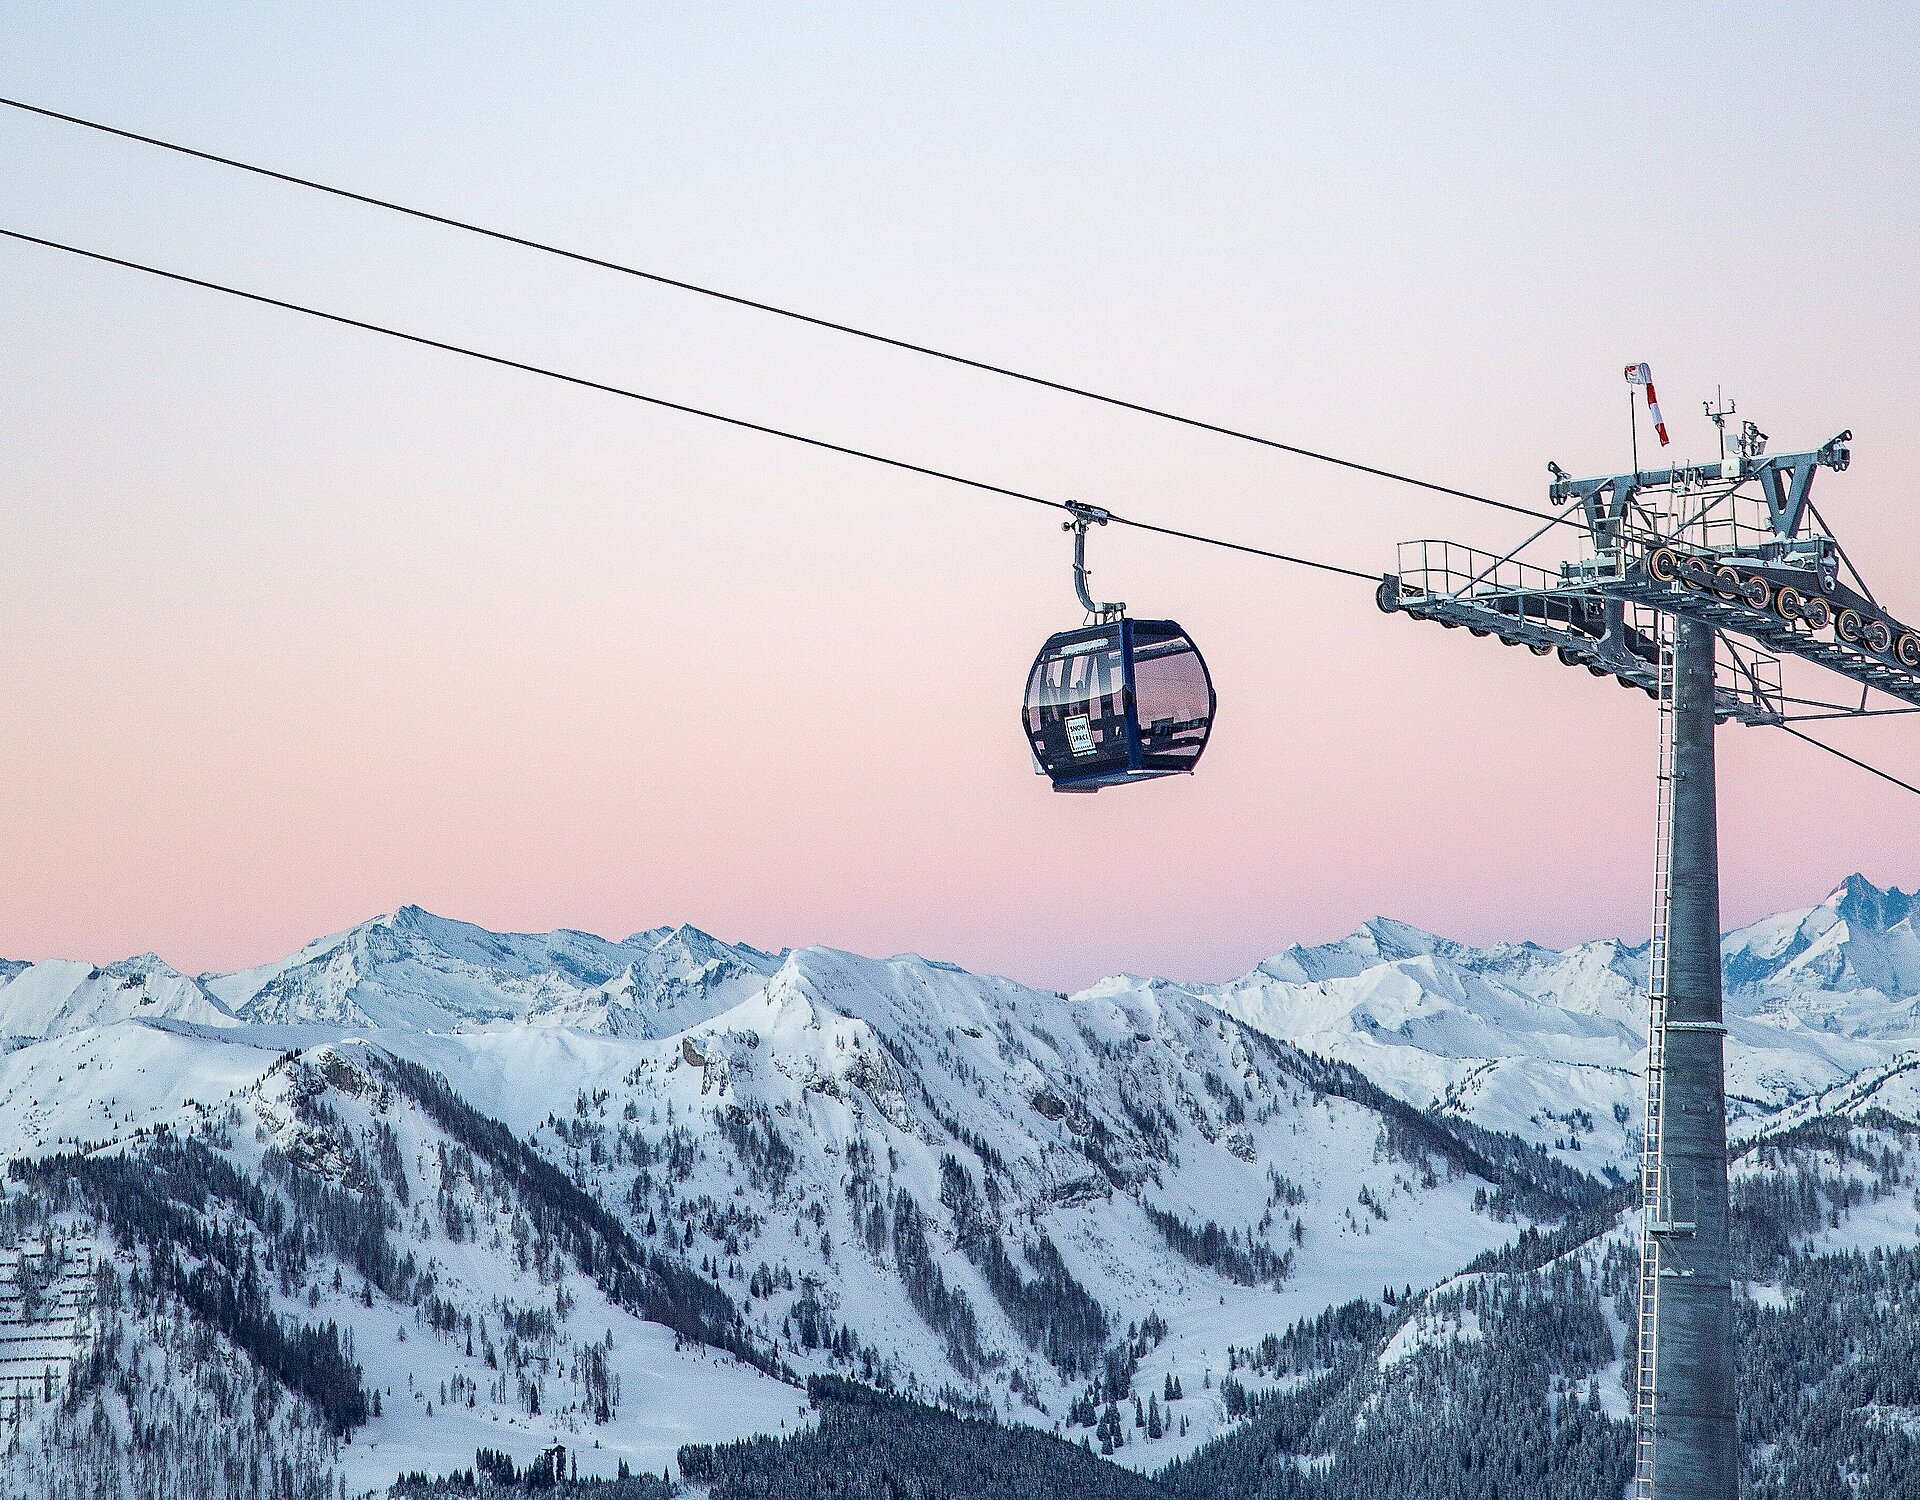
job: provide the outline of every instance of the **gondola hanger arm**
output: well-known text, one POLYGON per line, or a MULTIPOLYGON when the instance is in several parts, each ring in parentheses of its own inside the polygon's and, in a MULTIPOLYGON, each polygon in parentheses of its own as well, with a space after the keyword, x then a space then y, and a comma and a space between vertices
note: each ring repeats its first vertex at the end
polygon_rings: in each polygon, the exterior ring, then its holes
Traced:
POLYGON ((1124 616, 1125 602, 1100 602, 1092 598, 1088 585, 1089 573, 1085 563, 1085 540, 1088 527, 1092 525, 1107 525, 1113 518, 1111 513, 1103 508, 1070 501, 1065 504, 1071 519, 1063 523, 1063 528, 1074 534, 1074 558, 1073 565, 1075 589, 1083 608, 1101 622, 1124 616))

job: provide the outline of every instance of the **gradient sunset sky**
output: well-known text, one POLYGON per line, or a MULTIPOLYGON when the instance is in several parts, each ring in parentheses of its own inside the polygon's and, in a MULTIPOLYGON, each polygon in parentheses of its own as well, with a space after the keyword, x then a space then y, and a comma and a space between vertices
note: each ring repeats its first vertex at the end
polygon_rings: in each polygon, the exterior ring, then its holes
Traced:
MULTIPOLYGON (((1079 618, 1055 514, 10 243, 0 251, 0 956, 108 959, 149 948, 187 971, 248 965, 407 901, 498 928, 627 931, 685 919, 737 941, 914 951, 1061 986, 1124 969, 1212 979, 1384 912, 1467 939, 1644 936, 1649 902, 1655 716, 1647 699, 1486 642, 1377 614, 1364 585, 1126 531, 1091 538, 1097 589, 1188 625, 1213 665, 1221 716, 1200 775, 1092 797, 1055 797, 1032 772, 1015 711, 1035 647, 1079 618)), ((20 4, 0 12, 0 92, 1536 506, 1550 460, 1591 473, 1627 462, 1625 361, 1650 361, 1680 457, 1713 453, 1700 402, 1721 386, 1785 448, 1854 430, 1855 464, 1815 496, 1890 607, 1920 617, 1920 155, 1913 87, 1920 23, 1912 6, 663 5, 20 4)), ((1041 493, 1380 572, 1410 536, 1510 545, 1519 519, 1039 392, 0 110, 0 223, 1041 493)), ((1726 920, 1813 901, 1854 868, 1886 884, 1920 880, 1920 802, 1773 732, 1728 728, 1720 740, 1726 920)), ((1827 727, 1829 739, 1912 777, 1920 725, 1896 719, 1827 727)))

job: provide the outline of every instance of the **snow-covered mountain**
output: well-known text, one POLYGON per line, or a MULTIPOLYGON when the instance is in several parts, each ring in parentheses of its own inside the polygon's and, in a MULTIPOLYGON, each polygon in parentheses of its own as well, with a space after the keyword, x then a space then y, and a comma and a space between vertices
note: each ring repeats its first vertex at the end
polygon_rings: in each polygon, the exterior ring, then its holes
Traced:
MULTIPOLYGON (((1061 1431, 1118 1381, 1212 1389, 1236 1340, 1393 1285, 1422 1285, 1597 1196, 1595 1186, 1510 1140, 1427 1118, 1347 1069, 1279 1044, 1180 992, 1070 998, 911 957, 882 961, 816 948, 774 957, 679 929, 612 943, 575 934, 502 937, 409 910, 313 945, 288 963, 204 983, 222 1023, 129 1019, 26 1039, 0 1060, 0 1148, 11 1158, 69 1152, 81 1179, 85 1162, 166 1155, 184 1134, 252 1186, 226 1189, 253 1262, 306 1265, 274 1291, 279 1316, 352 1328, 370 1380, 425 1373, 471 1403, 422 1434, 426 1397, 368 1418, 345 1457, 355 1482, 384 1483, 418 1443, 457 1459, 485 1430, 520 1441, 577 1434, 581 1408, 543 1406, 467 1340, 468 1320, 519 1318, 535 1298, 567 1350, 637 1339, 602 1251, 553 1260, 527 1197, 540 1180, 510 1153, 524 1148, 661 1264, 715 1288, 731 1311, 694 1335, 773 1374, 844 1373, 1061 1431), (383 1280, 342 1251, 290 1250, 273 1237, 331 1192, 349 1215, 399 1235, 415 1271, 383 1280), (492 1125, 450 1132, 420 1078, 444 1078, 450 1099, 492 1125), (422 1333, 422 1298, 456 1308, 457 1322, 422 1333), (375 1356, 402 1335, 422 1348, 375 1356)), ((1230 1418, 1219 1399, 1195 1397, 1178 1426, 1128 1457, 1143 1466, 1189 1451, 1230 1418)), ((700 1390, 659 1374, 645 1421, 687 1437, 708 1436, 700 1390)), ((663 1451, 604 1432, 603 1469, 624 1457, 657 1466, 663 1451)), ((109 1224, 73 1225, 108 1256, 109 1224)))
MULTIPOLYGON (((1531 1139, 1588 1172, 1622 1167, 1634 1149, 1644 1031, 1645 948, 1607 939, 1558 950, 1527 943, 1469 946, 1384 918, 1333 944, 1290 948, 1229 983, 1212 985, 1123 977, 1097 983, 1077 999, 1151 1004, 1181 995, 1312 1054, 1347 1062, 1409 1102, 1531 1139)), ((530 1025, 634 1039, 667 1037, 721 1015, 770 985, 783 959, 685 927, 653 929, 616 941, 577 931, 503 935, 406 906, 255 969, 189 978, 148 954, 100 968, 75 962, 0 963, 0 1046, 67 1034, 124 1019, 354 1031, 461 1031, 530 1025)), ((1920 1046, 1920 937, 1914 930, 1915 897, 1853 875, 1815 906, 1764 919, 1726 935, 1730 1089, 1738 1128, 1749 1134, 1777 1110, 1920 1046)))
POLYGON ((538 1021, 652 1035, 705 1017, 768 975, 778 960, 748 947, 728 945, 690 927, 650 930, 617 942, 567 929, 544 934, 499 934, 410 906, 317 940, 285 960, 229 974, 204 976, 205 989, 247 1022, 447 1030, 500 1022, 538 1021))
MULTIPOLYGON (((461 1463, 477 1445, 599 1441, 596 1473, 624 1460, 658 1471, 679 1441, 769 1429, 801 1415, 788 1382, 813 1372, 851 1375, 1073 1436, 1126 1391, 1185 1391, 1155 1436, 1101 1429, 1130 1467, 1157 1468, 1236 1424, 1221 1376, 1234 1368, 1236 1401, 1292 1377, 1247 1349, 1353 1299, 1437 1286, 1533 1227, 1590 1209, 1631 1144, 1637 1114, 1645 952, 1619 944, 1467 946, 1382 919, 1333 944, 1287 950, 1226 985, 1116 978, 1069 997, 910 956, 881 961, 815 947, 771 955, 681 926, 610 940, 583 933, 497 934, 408 906, 251 971, 188 978, 149 956, 114 965, 0 963, 0 1157, 33 1160, 65 1152, 55 1221, 155 1297, 166 1258, 214 1252, 155 1240, 154 1210, 124 1220, 126 1183, 89 1163, 181 1174, 185 1147, 237 1266, 275 1266, 270 1307, 289 1326, 347 1329, 369 1393, 385 1393, 335 1458, 353 1486, 384 1485, 413 1454, 461 1463), (630 1392, 619 1419, 594 1420, 605 1395, 600 1347, 630 1392), (335 1222, 385 1226, 386 1251, 325 1229, 335 1222)), ((1852 878, 1818 905, 1727 936, 1733 1073, 1751 1134, 1826 1118, 1920 1117, 1913 898, 1852 878)), ((0 1200, 0 1236, 47 1222, 31 1188, 0 1200)), ((163 1366, 180 1351, 153 1346, 128 1354, 163 1366)))
POLYGON ((181 1021, 213 1026, 234 1024, 235 1018, 221 1000, 198 981, 176 971, 153 954, 145 954, 100 967, 81 962, 55 960, 41 963, 0 963, 0 1047, 10 1038, 44 1038, 129 1019, 181 1021))
POLYGON ((1722 949, 1727 986, 1743 1014, 1787 1031, 1809 1028, 1853 1038, 1907 1042, 1920 1033, 1920 936, 1914 926, 1920 895, 1881 888, 1854 874, 1814 908, 1764 919, 1729 935, 1722 949))
POLYGON ((536 1025, 573 1027, 617 1036, 643 1038, 667 1036, 717 1016, 762 990, 779 966, 780 958, 743 945, 730 945, 686 925, 638 935, 627 940, 623 948, 640 951, 623 969, 592 989, 541 1004, 526 1019, 536 1025))
MULTIPOLYGON (((1228 984, 1176 986, 1254 1028, 1312 1052, 1346 1061, 1408 1100, 1535 1140, 1574 1165, 1621 1167, 1635 1148, 1645 1027, 1646 948, 1608 940, 1556 950, 1525 943, 1470 947, 1401 923, 1376 918, 1337 943, 1289 949, 1228 984)), ((1775 1111, 1911 1049, 1920 1049, 1920 939, 1913 928, 1915 897, 1854 875, 1812 908, 1771 916, 1724 937, 1731 1109, 1749 1133, 1775 1111)), ((1089 993, 1112 995, 1166 990, 1166 980, 1106 980, 1089 993)))

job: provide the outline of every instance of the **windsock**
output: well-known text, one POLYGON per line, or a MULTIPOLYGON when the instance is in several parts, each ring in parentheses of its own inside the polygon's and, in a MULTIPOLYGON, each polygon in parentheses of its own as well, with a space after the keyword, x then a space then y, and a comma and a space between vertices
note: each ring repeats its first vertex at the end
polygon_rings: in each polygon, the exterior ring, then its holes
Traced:
POLYGON ((1644 386, 1646 394, 1646 401, 1660 444, 1666 447, 1670 440, 1661 414, 1648 363, 1642 362, 1625 366, 1625 378, 1630 385, 1644 386))

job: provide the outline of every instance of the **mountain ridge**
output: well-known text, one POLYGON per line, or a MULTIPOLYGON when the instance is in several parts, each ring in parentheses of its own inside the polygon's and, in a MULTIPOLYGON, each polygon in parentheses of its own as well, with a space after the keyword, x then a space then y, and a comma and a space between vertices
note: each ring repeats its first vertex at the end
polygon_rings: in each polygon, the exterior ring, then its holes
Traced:
MULTIPOLYGON (((615 1438, 592 1412, 617 1400, 594 1349, 649 1393, 600 1463, 670 1459, 663 1432, 710 1433, 700 1392, 733 1391, 770 1433, 790 1389, 768 1375, 850 1377, 1090 1443, 1137 1471, 1193 1456, 1294 1387, 1287 1338, 1328 1318, 1387 1333, 1382 1313, 1341 1311, 1437 1297, 1419 1327, 1446 1327, 1446 1298, 1488 1268, 1517 1273, 1612 1233, 1634 1138, 1643 954, 1621 943, 1470 946, 1377 918, 1340 943, 1288 950, 1221 986, 1122 976, 1069 996, 909 954, 877 959, 819 946, 768 953, 680 925, 608 940, 589 933, 499 934, 406 906, 235 976, 186 977, 153 958, 0 968, 0 1152, 34 1184, 0 1200, 7 1222, 52 1223, 138 1271, 142 1297, 168 1282, 167 1245, 112 1236, 59 1181, 128 1181, 151 1206, 204 1180, 237 1297, 256 1309, 234 1337, 266 1331, 268 1312, 333 1361, 358 1360, 372 1389, 340 1463, 356 1485, 388 1483, 398 1454, 429 1453, 452 1468, 477 1444, 615 1438), (664 1347, 635 1291, 635 1269, 708 1308, 664 1347), (307 1214, 323 1239, 288 1238, 307 1214), (1146 1395, 1168 1394, 1149 1431, 1146 1395)), ((1746 1134, 1771 1143, 1920 1116, 1920 1056, 1906 1060, 1899 1031, 1912 900, 1845 881, 1826 902, 1728 934, 1759 966, 1728 998, 1746 1134)), ((1377 1349, 1382 1379, 1416 1366, 1402 1340, 1377 1349)), ((154 1364, 164 1360, 151 1319, 128 1335, 154 1364)), ((1904 1208, 1883 1194, 1862 1215, 1891 1226, 1904 1208)))
MULTIPOLYGON (((1078 1000, 1180 994, 1304 1051, 1348 1062, 1410 1103, 1532 1139, 1583 1171, 1629 1170, 1644 1037, 1646 946, 1600 938, 1557 949, 1526 941, 1471 945, 1379 916, 1332 943, 1289 947, 1220 984, 1120 974, 1083 989, 1078 1000)), ((196 1024, 442 1032, 534 1025, 633 1038, 663 1037, 703 1024, 769 985, 797 954, 833 954, 831 948, 767 951, 727 942, 689 924, 646 928, 618 940, 566 927, 543 933, 499 933, 409 905, 312 941, 283 959, 241 970, 188 977, 149 955, 101 968, 61 961, 0 966, 0 1046, 126 1019, 170 1019, 196 1024)), ((1750 922, 1725 934, 1730 1096, 1738 1130, 1920 1044, 1920 952, 1915 895, 1853 875, 1837 883, 1821 902, 1750 922)), ((908 954, 928 971, 957 973, 986 986, 1017 983, 908 954)))

